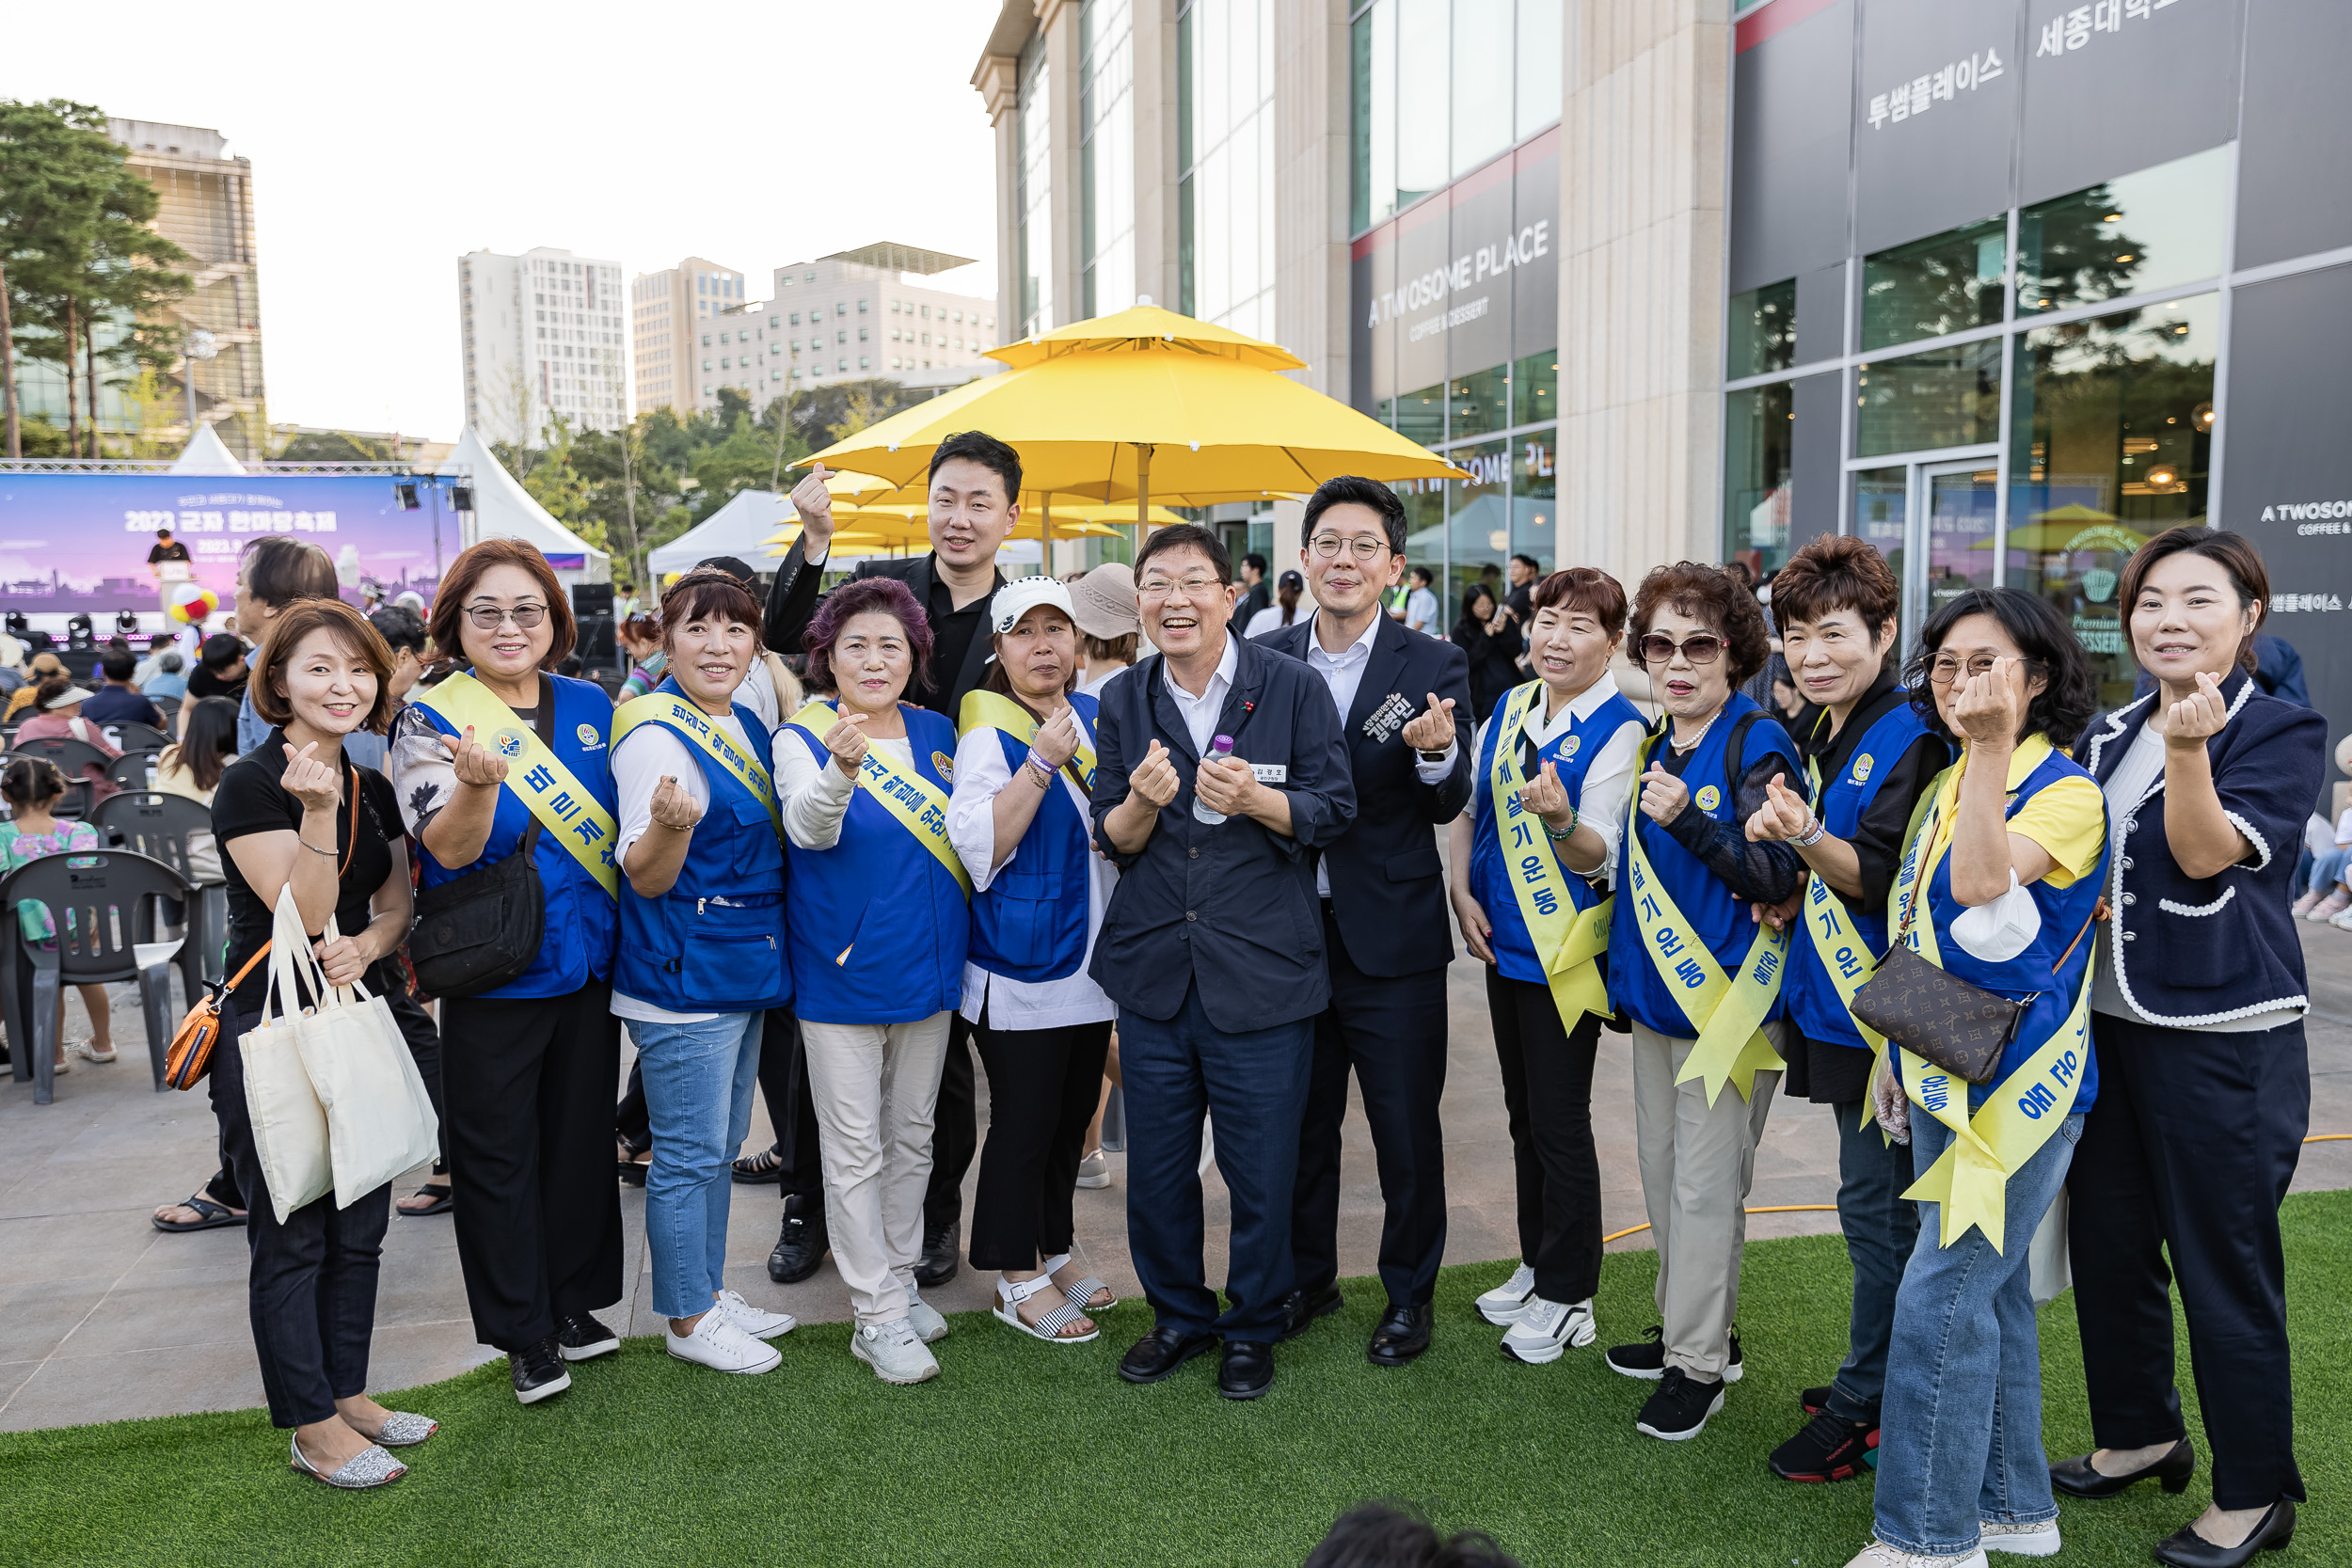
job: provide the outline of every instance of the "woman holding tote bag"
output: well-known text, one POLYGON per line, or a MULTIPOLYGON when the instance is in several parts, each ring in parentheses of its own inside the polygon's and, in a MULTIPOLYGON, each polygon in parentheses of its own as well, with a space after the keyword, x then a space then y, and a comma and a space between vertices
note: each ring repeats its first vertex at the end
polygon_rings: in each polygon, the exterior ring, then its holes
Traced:
POLYGON ((382 639, 352 607, 324 598, 292 605, 278 621, 251 677, 256 710, 274 726, 263 743, 224 771, 213 803, 214 832, 223 850, 230 924, 228 973, 246 974, 222 1006, 223 1038, 214 1056, 210 1091, 232 1173, 249 1203, 250 1314, 272 1423, 292 1430, 292 1466, 330 1485, 349 1489, 385 1485, 406 1472, 387 1449, 422 1442, 437 1429, 429 1418, 388 1410, 365 1394, 381 1246, 390 1210, 389 1182, 339 1209, 331 1193, 277 1215, 256 1148, 237 1037, 260 1022, 269 982, 266 963, 249 963, 271 938, 279 895, 289 892, 305 931, 350 933, 313 942, 315 959, 331 986, 362 982, 379 995, 400 984, 395 958, 411 920, 410 884, 393 790, 380 773, 349 766, 342 754, 344 736, 386 724, 390 656, 382 639))

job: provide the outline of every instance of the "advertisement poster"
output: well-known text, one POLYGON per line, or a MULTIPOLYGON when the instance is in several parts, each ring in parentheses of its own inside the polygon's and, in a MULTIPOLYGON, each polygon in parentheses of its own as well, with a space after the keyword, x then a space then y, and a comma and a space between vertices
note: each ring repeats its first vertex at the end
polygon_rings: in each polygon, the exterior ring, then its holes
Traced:
POLYGON ((220 615, 234 612, 237 560, 247 544, 262 533, 280 533, 309 539, 326 550, 335 562, 343 598, 357 605, 363 581, 381 585, 387 599, 412 589, 431 602, 443 562, 461 548, 459 520, 448 492, 421 478, 413 486, 419 508, 407 510, 390 476, 308 475, 222 477, 138 474, 0 473, 0 610, 33 615, 157 610, 160 592, 146 561, 158 529, 167 528, 189 549, 194 578, 218 595, 220 615))

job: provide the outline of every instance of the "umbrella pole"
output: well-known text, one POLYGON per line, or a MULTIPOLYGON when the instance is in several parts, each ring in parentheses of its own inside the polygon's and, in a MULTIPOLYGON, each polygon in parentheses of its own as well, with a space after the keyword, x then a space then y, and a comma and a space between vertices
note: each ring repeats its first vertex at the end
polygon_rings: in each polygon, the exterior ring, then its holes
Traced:
POLYGON ((1051 492, 1041 494, 1040 506, 1040 518, 1041 547, 1041 575, 1054 576, 1051 549, 1053 539, 1051 524, 1051 492))
POLYGON ((1154 449, 1152 444, 1138 443, 1135 447, 1137 453, 1137 511, 1138 545, 1149 532, 1150 493, 1150 472, 1151 461, 1154 449))

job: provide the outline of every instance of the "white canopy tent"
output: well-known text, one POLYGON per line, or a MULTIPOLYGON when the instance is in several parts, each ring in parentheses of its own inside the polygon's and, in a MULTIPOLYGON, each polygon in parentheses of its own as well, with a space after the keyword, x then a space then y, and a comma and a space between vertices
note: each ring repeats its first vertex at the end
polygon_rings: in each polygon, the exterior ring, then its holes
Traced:
POLYGON ((469 470, 475 506, 465 532, 466 545, 486 538, 515 538, 532 545, 548 556, 565 588, 580 583, 598 583, 612 581, 611 558, 570 531, 539 505, 469 425, 463 433, 444 467, 469 470))
POLYGON ((779 529, 799 520, 787 494, 747 489, 739 492, 707 519, 686 533, 648 553, 647 569, 658 578, 686 571, 701 561, 722 555, 733 556, 762 571, 774 569, 768 560, 766 540, 779 529))
POLYGON ((195 434, 167 471, 173 475, 210 476, 245 476, 249 472, 226 447, 211 423, 199 423, 195 434))

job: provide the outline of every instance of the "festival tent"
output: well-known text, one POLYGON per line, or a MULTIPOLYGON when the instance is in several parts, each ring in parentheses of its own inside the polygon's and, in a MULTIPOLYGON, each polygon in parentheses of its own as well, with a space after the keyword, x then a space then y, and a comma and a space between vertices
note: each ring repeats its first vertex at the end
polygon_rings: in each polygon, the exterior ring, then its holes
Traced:
POLYGON ((722 555, 732 556, 757 566, 765 547, 764 542, 782 525, 798 521, 787 494, 761 489, 746 489, 738 492, 706 521, 675 539, 648 553, 647 569, 658 578, 685 572, 700 561, 722 555))
POLYGON ((468 425, 442 469, 469 470, 475 506, 465 535, 467 545, 486 538, 515 538, 537 546, 546 556, 565 586, 612 580, 611 559, 558 521, 527 492, 471 427, 468 425))
POLYGON ((226 447, 211 423, 199 423, 196 433, 167 471, 173 475, 204 476, 245 476, 249 472, 226 447))

